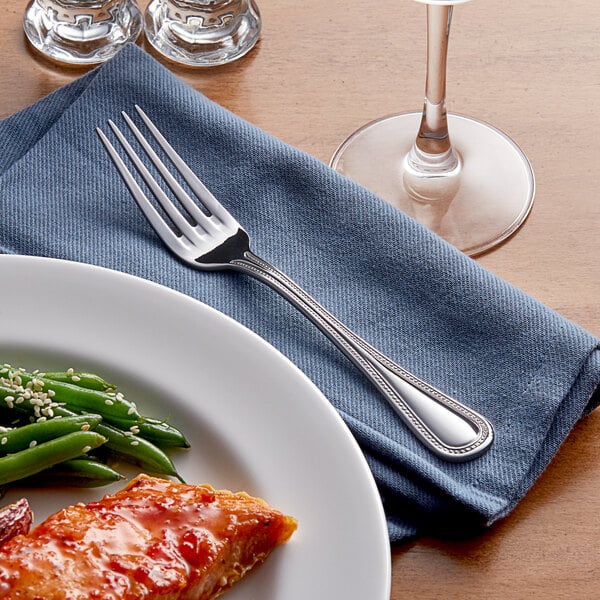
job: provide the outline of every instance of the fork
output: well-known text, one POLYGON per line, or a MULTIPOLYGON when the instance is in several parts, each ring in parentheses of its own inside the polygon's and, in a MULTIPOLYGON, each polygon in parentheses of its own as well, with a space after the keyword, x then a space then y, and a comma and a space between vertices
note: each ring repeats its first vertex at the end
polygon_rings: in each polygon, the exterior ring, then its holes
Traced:
POLYGON ((165 245, 186 264, 201 270, 235 270, 257 278, 280 294, 316 325, 368 378, 391 405, 408 428, 429 450, 442 459, 454 462, 471 460, 488 450, 493 440, 493 430, 489 420, 396 364, 348 328, 282 272, 252 252, 248 234, 232 215, 220 203, 177 153, 142 109, 136 105, 136 110, 158 145, 169 158, 204 209, 186 192, 127 113, 122 115, 130 130, 187 214, 183 213, 165 193, 120 129, 111 119, 108 123, 122 147, 171 223, 158 212, 101 128, 95 128, 104 146, 141 210, 165 245))

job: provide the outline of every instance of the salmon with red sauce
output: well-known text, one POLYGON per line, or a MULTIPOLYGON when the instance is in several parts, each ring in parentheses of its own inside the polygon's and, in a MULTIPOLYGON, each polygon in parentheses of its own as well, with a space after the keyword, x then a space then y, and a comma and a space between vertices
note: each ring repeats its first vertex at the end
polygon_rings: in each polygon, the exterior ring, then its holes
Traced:
POLYGON ((297 526, 295 519, 285 515, 261 500, 245 494, 213 489, 209 486, 196 486, 140 475, 122 490, 99 501, 71 506, 56 513, 25 535, 17 535, 0 547, 0 598, 7 600, 147 600, 211 600, 229 588, 255 566, 265 560, 275 547, 289 540, 297 526))

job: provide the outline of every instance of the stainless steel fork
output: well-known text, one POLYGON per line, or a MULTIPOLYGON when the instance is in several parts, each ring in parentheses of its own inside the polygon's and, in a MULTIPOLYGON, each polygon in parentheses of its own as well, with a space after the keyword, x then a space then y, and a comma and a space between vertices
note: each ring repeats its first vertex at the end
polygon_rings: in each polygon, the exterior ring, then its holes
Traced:
POLYGON ((456 462, 473 459, 488 449, 493 439, 492 425, 481 415, 423 381, 385 356, 349 329, 288 277, 252 252, 248 234, 236 220, 218 201, 175 151, 141 108, 136 106, 137 111, 148 129, 203 206, 203 211, 177 181, 129 116, 122 112, 128 127, 188 215, 183 214, 158 184, 139 156, 113 121, 108 122, 115 135, 159 204, 175 226, 177 232, 159 213, 145 194, 115 148, 99 127, 97 132, 134 198, 152 226, 168 248, 184 262, 197 269, 208 270, 231 269, 253 276, 273 288, 306 316, 368 377, 420 441, 440 458, 456 462))

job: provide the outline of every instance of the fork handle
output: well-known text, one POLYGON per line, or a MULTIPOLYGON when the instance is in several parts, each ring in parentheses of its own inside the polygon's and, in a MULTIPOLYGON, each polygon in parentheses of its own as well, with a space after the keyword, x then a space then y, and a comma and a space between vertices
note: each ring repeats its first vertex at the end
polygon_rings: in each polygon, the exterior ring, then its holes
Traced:
POLYGON ((481 415, 423 381, 388 358, 369 344, 336 318, 286 275, 248 250, 242 259, 234 260, 229 264, 237 270, 253 276, 271 287, 296 307, 324 333, 374 384, 417 438, 436 455, 448 461, 459 462, 470 460, 480 455, 488 449, 493 439, 492 425, 481 415))

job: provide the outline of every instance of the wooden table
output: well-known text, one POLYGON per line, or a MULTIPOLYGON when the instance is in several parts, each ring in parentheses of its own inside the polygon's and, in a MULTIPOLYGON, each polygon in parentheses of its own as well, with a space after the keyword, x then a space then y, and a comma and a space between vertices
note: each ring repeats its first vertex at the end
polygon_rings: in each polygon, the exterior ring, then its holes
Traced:
MULTIPOLYGON (((478 259, 481 264, 596 334, 600 334, 600 197, 598 181, 600 162, 600 4, 595 0, 550 1, 484 0, 456 7, 449 51, 448 109, 488 121, 512 136, 529 156, 535 171, 538 194, 529 221, 508 243, 478 259)), ((371 13, 369 2, 305 0, 258 0, 265 23, 261 43, 244 59, 224 67, 195 71, 172 66, 173 70, 195 88, 265 130, 327 162, 338 144, 352 131, 369 120, 388 114, 421 108, 424 87, 425 7, 409 0, 388 0, 371 13)), ((597 598, 598 552, 600 545, 600 459, 600 414, 593 414, 576 428, 544 475, 512 514, 483 535, 469 541, 447 542, 425 539, 393 550, 393 599, 597 598)), ((4 0, 0 25, 0 117, 6 117, 82 74, 81 70, 51 65, 29 51, 21 30, 24 0, 4 0)))

